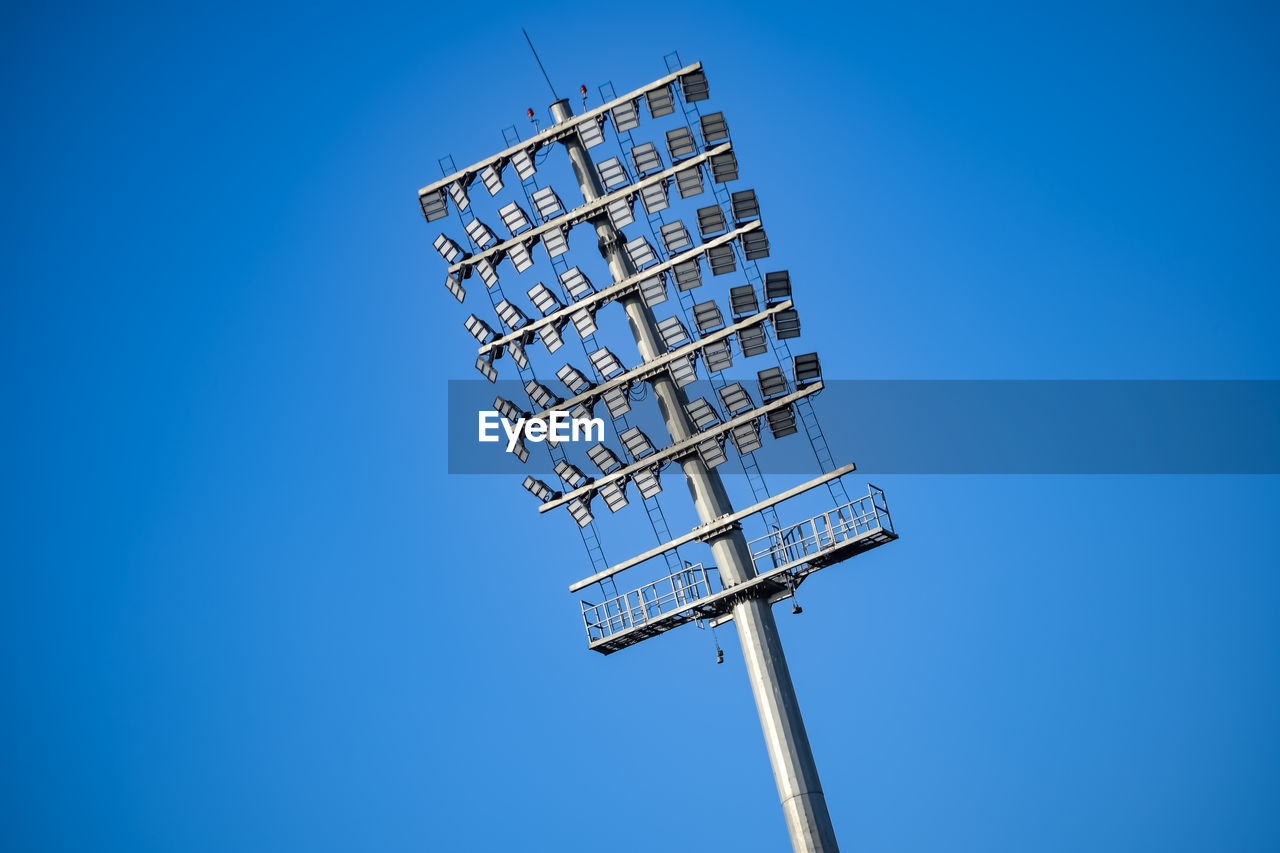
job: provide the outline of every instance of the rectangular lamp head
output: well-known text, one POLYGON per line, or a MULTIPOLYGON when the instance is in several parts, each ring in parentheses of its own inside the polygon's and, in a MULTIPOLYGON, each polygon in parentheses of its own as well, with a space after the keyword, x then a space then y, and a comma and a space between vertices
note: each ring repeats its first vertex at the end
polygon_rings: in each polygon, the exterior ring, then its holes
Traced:
POLYGON ((652 118, 658 118, 670 114, 674 111, 674 99, 670 87, 670 83, 645 92, 645 98, 646 104, 652 118))
POLYGON ((746 455, 761 449, 762 443, 760 436, 758 419, 735 427, 731 432, 733 442, 740 455, 746 455))
POLYGON ((533 203, 543 221, 547 221, 565 210, 560 200, 552 187, 548 186, 536 190, 532 195, 533 203))
POLYGON ((715 144, 729 139, 729 133, 726 121, 722 112, 717 112, 700 117, 700 130, 705 145, 710 148, 715 144))
POLYGON ((735 382, 720 389, 719 394, 722 403, 731 416, 736 416, 753 408, 754 404, 747 392, 740 382, 735 382))
POLYGON ((781 368, 776 366, 760 371, 757 375, 759 388, 762 399, 766 401, 785 395, 788 391, 788 384, 781 368))
POLYGON ((711 205, 697 210, 698 229, 703 239, 723 233, 728 227, 722 208, 718 205, 711 205))
POLYGON ((671 351, 690 341, 691 339, 686 329, 677 317, 670 317, 659 322, 657 327, 664 342, 671 351))
POLYGON ((738 286, 730 288, 730 303, 732 316, 737 317, 750 315, 759 312, 759 304, 754 287, 749 284, 738 286))
POLYGON ((627 451, 635 461, 641 459, 656 452, 652 443, 644 432, 638 427, 631 427, 622 432, 619 437, 627 451))
POLYGON ((684 99, 687 103, 692 103, 707 99, 709 95, 709 88, 704 71, 698 70, 682 76, 679 79, 684 99))
POLYGON ((790 299, 792 295, 792 290, 788 271, 767 272, 765 276, 764 288, 765 302, 770 306, 790 299))
POLYGON ((666 143, 670 158, 673 163, 695 154, 698 148, 692 133, 687 127, 680 127, 666 133, 666 143))
POLYGON ((429 222, 447 217, 449 213, 446 192, 443 188, 420 195, 420 205, 425 218, 429 222))
POLYGON ((693 244, 689 234, 682 221, 676 220, 663 224, 660 228, 660 236, 669 256, 690 248, 693 244))
POLYGON ((821 378, 821 369, 817 353, 797 354, 793 359, 793 374, 798 387, 814 380, 821 378))
POLYGON ((704 397, 699 397, 689 403, 686 408, 687 414, 699 431, 705 430, 721 422, 719 416, 711 404, 704 397))
POLYGON ((695 304, 693 308, 694 322, 700 335, 705 335, 723 326, 724 319, 718 306, 714 300, 709 300, 705 302, 695 304))
POLYGON ((750 220, 760 218, 760 210, 755 192, 752 188, 735 192, 731 194, 731 207, 734 220, 739 223, 750 220))
POLYGON ((662 171, 663 163, 656 147, 653 142, 645 142, 632 148, 630 152, 636 174, 641 177, 654 172, 662 171))

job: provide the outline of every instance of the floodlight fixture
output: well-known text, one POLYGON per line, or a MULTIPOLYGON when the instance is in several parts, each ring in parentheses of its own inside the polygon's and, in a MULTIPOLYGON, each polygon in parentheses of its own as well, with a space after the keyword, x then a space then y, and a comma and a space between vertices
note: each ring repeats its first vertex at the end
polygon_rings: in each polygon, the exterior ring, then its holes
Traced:
POLYGON ((455 297, 458 302, 463 302, 465 298, 465 290, 460 282, 460 278, 451 273, 446 275, 446 285, 451 294, 455 297))
POLYGON ((517 202, 513 201, 499 209, 499 216, 513 237, 524 231, 532 228, 533 226, 527 215, 517 202))
POLYGON ((727 461, 727 457, 724 452, 720 441, 712 439, 697 445, 697 452, 704 465, 709 469, 717 467, 727 461))
POLYGON ((639 127, 639 112, 636 100, 628 100, 617 105, 611 111, 615 132, 624 133, 639 127))
POLYGON ((496 396, 493 405, 494 410, 498 412, 500 416, 512 423, 516 423, 524 417, 523 411, 513 403, 500 396, 496 396))
POLYGON ((457 243, 442 233, 437 237, 433 243, 434 248, 444 259, 448 264, 453 264, 463 253, 457 243))
POLYGON ((788 391, 788 384, 781 368, 774 366, 757 373, 758 385, 762 399, 766 402, 778 397, 786 395, 788 391))
POLYGON ((487 344, 493 337, 495 333, 489 325, 472 313, 464 323, 466 330, 474 336, 480 344, 487 344))
POLYGON ((821 370, 818 355, 814 353, 798 354, 793 359, 793 374, 798 387, 821 377, 821 370))
POLYGON ((639 283, 639 290, 644 301, 651 307, 664 302, 668 299, 664 274, 660 274, 644 280, 639 283))
POLYGON ((567 363, 555 372, 557 377, 574 396, 580 395, 595 386, 581 371, 567 363))
POLYGON ((551 392, 547 387, 536 380, 530 380, 525 386, 526 393, 530 398, 534 405, 543 411, 550 409, 559 404, 562 400, 551 392))
POLYGON ((495 196, 503 187, 501 175, 501 164, 491 164, 480 171, 480 179, 491 197, 495 196))
POLYGON ((630 153, 636 174, 641 177, 663 170, 664 165, 656 147, 653 142, 645 142, 632 148, 630 153))
POLYGON ((667 192, 667 180, 662 180, 644 187, 640 193, 641 200, 648 215, 653 215, 669 207, 667 192))
POLYGON ((595 334, 598 328, 594 320, 594 312, 587 308, 583 308, 573 313, 570 318, 573 325, 580 338, 585 339, 595 334))
POLYGON ((637 471, 630 476, 644 499, 649 499, 657 496, 662 491, 656 468, 652 469, 646 468, 637 471))
POLYGON ((599 493, 611 513, 615 513, 629 504, 625 494, 625 479, 622 483, 610 482, 601 486, 599 493))
POLYGON ((586 148, 591 148, 604 142, 605 140, 600 123, 600 118, 593 117, 578 124, 577 129, 583 144, 586 148))
POLYGON ((465 230, 468 235, 476 246, 480 249, 487 249, 498 242, 496 236, 490 228, 476 217, 465 225, 465 230))
POLYGON ((621 162, 616 156, 598 164, 597 169, 602 183, 607 190, 611 190, 629 184, 629 178, 621 162))
POLYGON ((692 103, 704 100, 709 96, 709 87, 704 71, 698 70, 680 77, 679 80, 684 98, 687 103, 692 103))
POLYGON ((732 355, 728 340, 718 340, 703 347, 701 351, 708 371, 712 373, 718 373, 732 366, 732 355))
POLYGON ((562 285, 568 293, 575 301, 588 294, 595 291, 590 281, 578 267, 574 266, 568 269, 558 277, 562 285))
POLYGON ((745 327, 738 332, 739 347, 746 358, 765 353, 768 348, 766 335, 762 325, 759 324, 745 327))
POLYGON ((644 96, 651 118, 658 118, 670 114, 674 111, 674 99, 669 83, 646 91, 644 96))
POLYGON ((593 517, 589 509, 589 503, 580 499, 575 499, 568 504, 568 511, 580 528, 585 527, 593 521, 593 517))
POLYGON ((603 393, 603 400, 611 417, 615 419, 627 414, 630 410, 628 394, 625 387, 611 387, 603 393))
POLYGON ((668 366, 674 382, 676 386, 682 388, 696 381, 697 374, 694 357, 690 356, 674 359, 668 366))
POLYGON ((713 406, 702 396, 689 402, 686 407, 686 411, 690 419, 700 431, 720 423, 720 419, 713 406))
POLYGON ((518 437, 511 453, 514 456, 522 463, 527 463, 529 456, 529 451, 522 437, 518 437))
POLYGON ((475 270, 479 273, 487 288, 492 288, 498 281, 498 275, 495 267, 492 261, 486 257, 482 257, 474 265, 475 270))
MULTIPOLYGON (((570 409, 570 413, 573 418, 581 420, 590 420, 592 417, 592 409, 583 403, 579 402, 574 404, 570 409)), ((556 442, 549 437, 548 440, 554 445, 556 442)))
POLYGON ((711 169, 713 182, 721 183, 736 180, 738 176, 738 165, 734 153, 730 150, 712 156, 709 161, 711 169))
POLYGON ((605 207, 609 217, 615 228, 619 230, 635 222, 632 206, 632 199, 624 197, 611 202, 605 207))
POLYGON ((541 234, 542 243, 550 258, 554 258, 568 251, 569 247, 566 235, 566 231, 564 227, 558 227, 546 231, 541 234))
POLYGON ((716 276, 736 271, 736 262, 732 246, 728 244, 720 244, 707 249, 706 255, 713 276, 716 276))
POLYGON ((652 443, 645 433, 638 427, 630 427, 619 434, 619 438, 632 458, 637 461, 656 452, 652 443))
POLYGON ((565 211, 564 206, 552 187, 548 186, 536 190, 531 197, 534 205, 542 219, 546 221, 565 211))
POLYGON ((719 205, 712 205, 700 208, 696 212, 699 232, 703 239, 722 233, 728 229, 728 225, 722 209, 719 205))
POLYGON ((540 282, 526 292, 531 302, 543 316, 550 314, 563 307, 562 303, 556 296, 553 291, 544 284, 540 282))
POLYGON ((760 210, 755 191, 752 188, 731 193, 731 207, 734 220, 739 223, 760 218, 760 210))
POLYGON ((680 127, 666 133, 666 143, 670 158, 673 163, 695 154, 697 150, 696 142, 692 133, 687 127, 680 127))
POLYGON ((651 244, 642 235, 627 242, 624 247, 626 252, 636 269, 640 270, 651 264, 656 263, 658 259, 651 244))
POLYGON ((589 355, 589 359, 599 374, 607 380, 625 372, 625 368, 615 355, 604 346, 589 355))
POLYGON ((705 335, 724 326, 723 316, 718 306, 714 300, 709 300, 705 302, 698 303, 693 306, 694 323, 700 335, 705 335))
POLYGON ((770 431, 775 439, 798 433, 794 408, 790 403, 785 406, 779 409, 772 410, 766 413, 766 420, 770 431))
POLYGON ((539 332, 540 337, 547 349, 548 353, 553 353, 563 345, 563 340, 556 325, 549 324, 542 327, 539 332))
POLYGON ((688 198, 700 194, 704 191, 702 172, 700 166, 696 165, 675 174, 677 188, 682 198, 688 198))
POLYGON ((769 244, 765 231, 760 228, 742 234, 741 240, 744 256, 749 261, 769 257, 769 244))
POLYGON ((623 467, 623 463, 614 452, 601 442, 587 449, 588 457, 604 475, 616 470, 623 467))
POLYGON ((484 356, 479 356, 475 364, 476 369, 490 382, 495 382, 497 378, 497 371, 492 365, 484 356))
POLYGON ((507 343, 506 348, 513 360, 521 370, 528 368, 529 361, 523 345, 520 340, 512 340, 507 343))
POLYGON ((763 445, 761 440, 758 418, 733 428, 729 434, 739 454, 746 455, 761 449, 763 445))
POLYGON ((755 288, 749 284, 738 286, 730 288, 730 305, 731 313, 735 318, 756 313, 760 310, 755 288))
POLYGON ((726 121, 722 112, 716 112, 700 117, 700 130, 705 145, 712 148, 713 144, 729 140, 729 133, 726 121))
POLYGON ((536 166, 533 158, 528 151, 522 150, 512 155, 512 164, 516 171, 521 181, 526 181, 532 178, 536 171, 536 166))
POLYGON ((792 295, 791 285, 788 270, 779 271, 766 273, 764 281, 764 293, 766 304, 771 307, 776 304, 790 299, 792 295))
POLYGON ((670 350, 674 350, 691 340, 687 330, 677 317, 671 317, 661 321, 657 325, 658 330, 664 342, 670 350))
POLYGON ((540 501, 544 503, 559 497, 560 493, 552 489, 549 485, 542 481, 531 476, 527 476, 523 482, 523 487, 536 497, 540 501))
POLYGON ((665 224, 660 227, 660 235, 669 256, 690 248, 693 244, 688 232, 682 221, 676 220, 665 224))
POLYGON ((555 473, 572 489, 576 489, 586 484, 588 479, 583 472, 574 465, 565 460, 559 460, 554 467, 555 473))
POLYGON ((702 284, 701 269, 698 256, 689 260, 673 265, 672 272, 679 291, 687 291, 698 287, 702 284))
POLYGON ((801 334, 800 323, 797 310, 793 308, 788 308, 773 314, 771 318, 774 326, 775 335, 780 339, 788 339, 797 337, 801 334))
POLYGON ((754 404, 750 396, 740 382, 735 382, 720 389, 719 395, 726 410, 732 417, 754 408, 754 404))
POLYGON ((494 307, 501 322, 508 328, 513 331, 528 323, 529 319, 522 311, 507 300, 503 299, 494 307))
POLYGON ((508 255, 517 273, 521 273, 531 267, 533 263, 532 257, 528 246, 522 241, 513 242, 508 251, 508 255))
POLYGON ((448 185, 448 191, 459 212, 466 210, 469 206, 469 200, 465 186, 462 181, 456 181, 448 185))
POLYGON ((447 217, 449 213, 446 192, 443 188, 420 195, 420 205, 427 222, 433 221, 447 217))

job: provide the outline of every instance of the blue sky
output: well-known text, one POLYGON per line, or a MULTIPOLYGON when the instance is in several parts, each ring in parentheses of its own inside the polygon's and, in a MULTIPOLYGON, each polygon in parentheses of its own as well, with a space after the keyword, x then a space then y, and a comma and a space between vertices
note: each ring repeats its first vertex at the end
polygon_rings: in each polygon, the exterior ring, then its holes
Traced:
MULTIPOLYGON (((541 518, 512 478, 448 476, 441 407, 448 378, 472 378, 462 308, 449 299, 414 196, 448 152, 462 165, 500 147, 501 130, 549 101, 518 28, 528 26, 561 90, 613 81, 620 92, 661 76, 668 51, 706 63, 715 107, 728 116, 745 183, 761 193, 775 262, 792 270, 809 344, 832 377, 952 379, 1275 379, 1279 176, 1274 11, 1245 4, 1076 5, 652 6, 159 6, 34 7, 12 12, 3 37, 6 175, 2 363, 5 383, 3 801, 0 832, 16 850, 511 850, 786 849, 785 830, 732 630, 718 633, 729 660, 715 667, 712 638, 692 627, 605 659, 585 650, 572 582, 588 563, 567 517, 541 518)), ((1280 709, 1275 477, 882 477, 902 540, 816 577, 801 590, 805 616, 778 615, 838 834, 847 850, 1269 850, 1280 846, 1280 709)), ((827 425, 855 450, 857 424, 827 425)))

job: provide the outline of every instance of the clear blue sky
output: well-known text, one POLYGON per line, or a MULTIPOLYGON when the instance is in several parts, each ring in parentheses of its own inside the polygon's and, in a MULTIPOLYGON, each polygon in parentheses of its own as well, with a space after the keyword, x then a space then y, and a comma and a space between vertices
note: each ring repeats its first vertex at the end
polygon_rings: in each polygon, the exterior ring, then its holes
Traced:
MULTIPOLYGON (((460 307, 449 301, 414 195, 446 152, 466 163, 498 147, 501 129, 548 100, 518 29, 529 25, 562 89, 612 80, 621 91, 659 76, 668 50, 707 63, 715 106, 729 117, 744 178, 766 201, 774 261, 790 268, 827 374, 851 378, 1280 378, 1276 14, 1258 4, 829 6, 668 4, 385 6, 140 4, 122 8, 33 5, 9 11, 3 37, 5 190, 3 586, 3 847, 22 851, 785 850, 785 830, 732 630, 719 632, 729 663, 715 667, 710 637, 692 627, 606 659, 585 650, 571 582, 588 565, 567 518, 539 519, 514 479, 447 477, 440 407, 448 377, 472 378, 460 307)), ((903 540, 815 578, 802 590, 805 616, 778 615, 839 836, 848 851, 1274 850, 1280 847, 1280 644, 1276 477, 883 477, 903 540)))

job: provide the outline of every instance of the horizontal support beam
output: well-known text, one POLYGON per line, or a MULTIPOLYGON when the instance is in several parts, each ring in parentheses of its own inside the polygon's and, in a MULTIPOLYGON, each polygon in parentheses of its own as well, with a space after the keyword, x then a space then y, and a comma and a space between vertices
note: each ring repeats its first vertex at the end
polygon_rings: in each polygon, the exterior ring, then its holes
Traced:
POLYGON ((774 400, 712 428, 696 433, 689 438, 671 445, 637 462, 594 480, 589 484, 573 490, 557 498, 540 505, 539 512, 544 513, 585 495, 594 495, 602 485, 619 482, 636 472, 678 460, 696 451, 697 445, 730 432, 735 428, 821 390, 823 386, 821 379, 800 390, 774 400))
POLYGON ((492 350, 499 349, 514 341, 523 340, 529 333, 536 333, 548 325, 564 325, 578 310, 594 308, 617 299, 638 287, 640 283, 671 269, 676 265, 691 260, 710 249, 729 242, 763 226, 758 219, 678 254, 670 259, 611 285, 606 288, 543 317, 533 320, 514 331, 479 347, 478 351, 481 356, 485 356, 492 350))
POLYGON ((424 187, 419 190, 420 196, 439 190, 469 174, 477 173, 484 168, 532 147, 539 148, 557 141, 576 129, 578 125, 628 101, 637 99, 645 93, 662 85, 671 83, 681 77, 702 69, 702 63, 696 62, 592 110, 564 123, 553 126, 528 139, 424 187))
POLYGON ((567 411, 579 404, 592 408, 607 390, 639 381, 643 381, 666 369, 670 363, 689 356, 701 349, 726 338, 743 329, 761 324, 771 316, 792 307, 793 301, 788 300, 749 317, 642 364, 557 405, 531 416, 527 420, 546 420, 551 411, 567 411))
POLYGON ((780 503, 856 470, 856 466, 851 463, 840 468, 741 510, 696 527, 689 533, 671 540, 664 544, 608 568, 596 574, 572 584, 569 588, 571 592, 575 592, 663 554, 682 545, 695 541, 705 541, 723 532, 744 518, 780 503))
POLYGON ((717 155, 731 150, 732 144, 727 142, 707 151, 683 161, 676 165, 618 189, 543 223, 508 240, 476 253, 449 267, 447 274, 451 275, 486 258, 496 255, 501 259, 513 245, 538 238, 543 234, 566 225, 570 227, 580 224, 605 211, 609 204, 674 176, 678 172, 700 164, 717 155))

